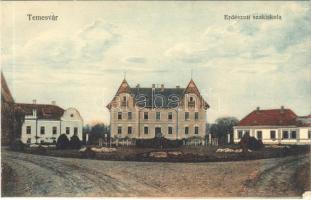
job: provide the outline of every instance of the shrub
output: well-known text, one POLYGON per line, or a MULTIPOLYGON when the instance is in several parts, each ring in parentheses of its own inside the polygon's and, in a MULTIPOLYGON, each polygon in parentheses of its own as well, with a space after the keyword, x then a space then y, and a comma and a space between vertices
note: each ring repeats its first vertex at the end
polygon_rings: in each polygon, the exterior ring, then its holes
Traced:
POLYGON ((70 147, 70 143, 66 135, 67 134, 61 134, 57 140, 56 144, 56 148, 59 149, 66 149, 70 147))
POLYGON ((72 136, 70 141, 70 145, 69 145, 71 149, 80 149, 82 145, 82 143, 79 138, 80 137, 73 135, 75 136, 72 136))
POLYGON ((249 149, 253 151, 256 151, 262 149, 264 146, 261 140, 257 140, 255 137, 251 137, 248 135, 244 135, 240 141, 240 145, 243 150, 243 152, 245 152, 249 149))
POLYGON ((12 142, 10 146, 11 150, 18 151, 24 151, 26 146, 20 139, 16 139, 16 140, 12 142))

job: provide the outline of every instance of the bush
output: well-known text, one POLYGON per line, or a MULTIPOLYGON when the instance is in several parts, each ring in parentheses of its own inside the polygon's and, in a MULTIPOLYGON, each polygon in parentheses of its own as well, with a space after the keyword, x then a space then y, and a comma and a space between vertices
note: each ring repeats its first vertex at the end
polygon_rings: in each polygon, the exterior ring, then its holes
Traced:
POLYGON ((80 141, 79 137, 74 135, 75 136, 72 136, 70 141, 70 145, 69 145, 71 149, 80 149, 82 145, 81 141, 80 141))
POLYGON ((10 146, 11 150, 18 151, 24 151, 26 146, 20 139, 16 139, 16 140, 12 142, 10 146))
POLYGON ((251 151, 256 151, 262 149, 264 146, 261 140, 257 140, 255 137, 251 137, 248 135, 244 135, 240 141, 240 145, 243 150, 244 153, 245 151, 246 153, 247 149, 253 150, 251 151))
POLYGON ((61 134, 57 140, 56 144, 56 148, 59 149, 66 149, 70 147, 70 143, 68 138, 67 138, 66 134, 61 134))

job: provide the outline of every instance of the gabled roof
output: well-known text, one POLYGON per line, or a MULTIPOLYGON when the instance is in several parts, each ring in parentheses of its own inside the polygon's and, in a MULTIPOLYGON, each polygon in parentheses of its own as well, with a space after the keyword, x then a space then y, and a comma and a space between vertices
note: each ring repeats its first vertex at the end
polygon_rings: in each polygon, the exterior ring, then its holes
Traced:
MULTIPOLYGON (((174 88, 151 88, 153 87, 147 88, 143 88, 139 87, 131 88, 125 79, 124 79, 121 84, 115 96, 116 96, 122 93, 127 93, 134 97, 134 99, 137 99, 142 100, 143 96, 144 97, 146 98, 146 106, 144 102, 136 104, 140 106, 152 107, 152 99, 154 99, 156 105, 162 105, 162 100, 163 102, 163 107, 165 108, 174 107, 178 104, 170 102, 169 99, 173 99, 175 102, 177 97, 180 101, 181 104, 183 98, 185 94, 192 93, 196 94, 201 99, 203 100, 203 105, 205 109, 209 108, 209 106, 206 102, 202 97, 197 87, 192 79, 191 80, 188 85, 187 88, 182 88, 178 87, 174 88), (154 97, 159 96, 156 98, 154 97), (160 97, 162 96, 163 98, 160 97)), ((107 106, 108 109, 112 108, 111 107, 111 101, 107 106)))
POLYGON ((296 120, 297 116, 292 110, 288 109, 271 109, 267 110, 254 110, 240 121, 237 126, 285 126, 296 125, 296 120))
POLYGON ((45 104, 30 104, 20 103, 16 103, 15 106, 15 110, 19 110, 17 111, 22 112, 23 115, 31 115, 33 114, 33 110, 35 110, 37 111, 37 115, 39 119, 43 119, 58 120, 61 118, 64 112, 64 109, 60 107, 55 105, 45 104))
POLYGON ((10 103, 14 103, 14 100, 9 89, 4 76, 2 72, 1 73, 1 95, 2 101, 10 103))

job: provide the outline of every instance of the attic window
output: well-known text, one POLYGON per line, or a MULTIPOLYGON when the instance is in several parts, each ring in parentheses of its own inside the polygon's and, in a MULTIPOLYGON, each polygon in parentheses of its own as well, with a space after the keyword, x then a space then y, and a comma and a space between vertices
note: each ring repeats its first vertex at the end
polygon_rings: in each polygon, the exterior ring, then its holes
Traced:
POLYGON ((190 97, 190 102, 194 101, 193 100, 193 97, 190 97))
POLYGON ((71 114, 70 113, 70 117, 73 117, 75 115, 71 114))

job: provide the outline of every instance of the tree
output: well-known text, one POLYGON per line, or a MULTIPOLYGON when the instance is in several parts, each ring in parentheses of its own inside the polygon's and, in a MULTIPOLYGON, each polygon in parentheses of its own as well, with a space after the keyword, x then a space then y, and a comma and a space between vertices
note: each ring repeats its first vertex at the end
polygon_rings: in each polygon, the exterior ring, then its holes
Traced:
POLYGON ((70 142, 67 136, 65 135, 67 134, 61 134, 57 140, 56 144, 56 148, 59 149, 66 149, 70 147, 70 142))
MULTIPOLYGON (((228 134, 232 135, 233 134, 233 127, 238 124, 239 120, 237 118, 233 117, 224 117, 216 119, 216 120, 214 124, 211 124, 207 127, 209 127, 209 132, 213 135, 211 136, 216 137, 219 139, 219 143, 226 143, 226 139, 228 134)), ((232 136, 230 137, 233 138, 232 136)))
POLYGON ((99 123, 95 124, 92 128, 91 126, 91 129, 89 133, 89 142, 92 144, 96 144, 98 143, 98 139, 101 138, 105 138, 106 135, 106 138, 109 134, 109 130, 108 126, 107 126, 103 123, 99 123))
POLYGON ((82 143, 79 138, 79 137, 75 135, 71 137, 70 142, 70 148, 73 149, 80 149, 82 145, 82 143))

